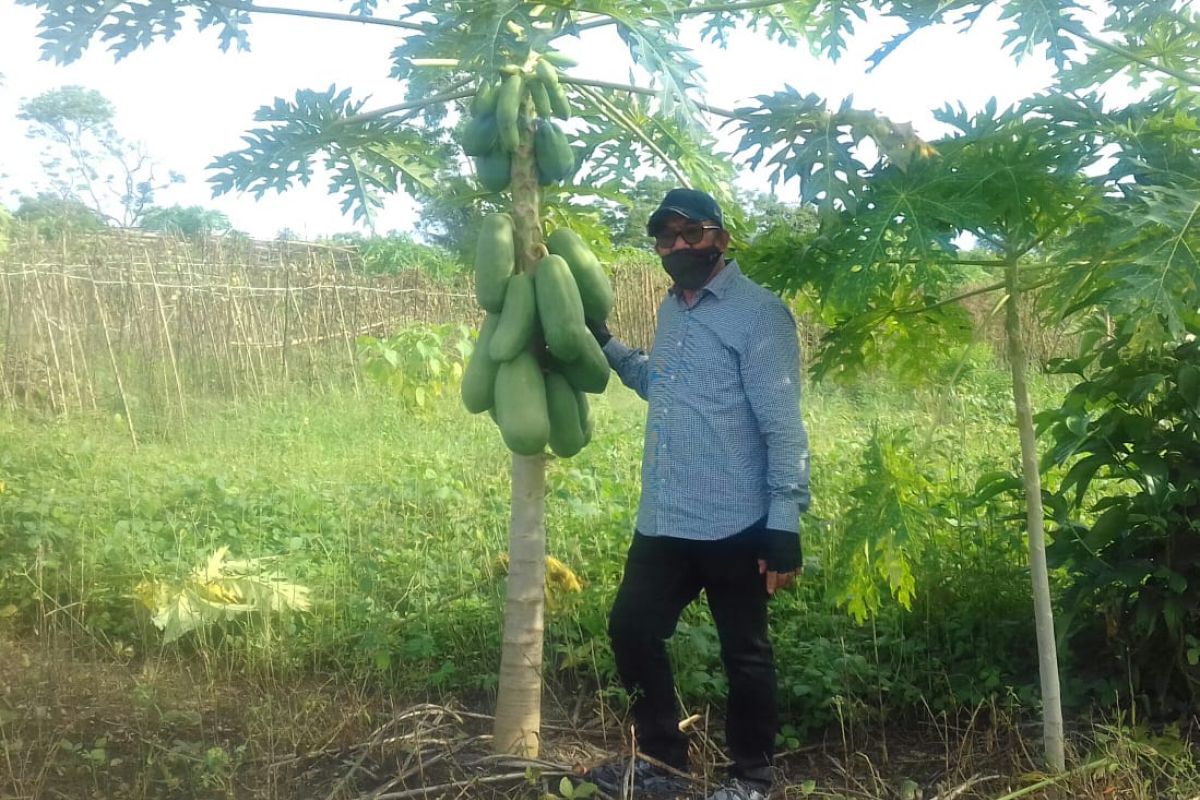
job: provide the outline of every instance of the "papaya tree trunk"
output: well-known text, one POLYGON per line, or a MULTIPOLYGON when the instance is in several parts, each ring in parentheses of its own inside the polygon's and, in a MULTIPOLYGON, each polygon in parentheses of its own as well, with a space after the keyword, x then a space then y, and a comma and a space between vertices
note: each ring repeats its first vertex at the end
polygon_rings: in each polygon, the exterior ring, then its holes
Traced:
MULTIPOLYGON (((505 605, 501 661, 492 745, 496 752, 536 758, 539 749, 544 607, 545 539, 544 516, 545 457, 513 454, 512 470, 509 575, 505 605)), ((513 158, 511 187, 517 270, 532 273, 542 251, 539 211, 539 187, 532 149, 532 126, 526 121, 522 126, 519 144, 513 158)), ((523 120, 531 120, 532 114, 526 113, 523 120)))
POLYGON ((1006 278, 1008 296, 1006 310, 1006 334, 1019 439, 1027 510, 1028 542, 1043 711, 1044 745, 1047 764, 1057 772, 1065 769, 1064 734, 1054 622, 1045 549, 1044 518, 1037 450, 1026 377, 1027 363, 1021 332, 1019 305, 1021 298, 1016 257, 1009 257, 1006 278))

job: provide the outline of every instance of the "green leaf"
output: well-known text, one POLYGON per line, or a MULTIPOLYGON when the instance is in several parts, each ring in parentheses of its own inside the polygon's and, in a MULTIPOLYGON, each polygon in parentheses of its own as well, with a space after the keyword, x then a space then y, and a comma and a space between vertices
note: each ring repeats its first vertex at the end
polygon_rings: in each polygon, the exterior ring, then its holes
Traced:
POLYGON ((313 177, 313 166, 320 155, 331 176, 330 191, 343 194, 342 212, 353 212, 354 219, 370 220, 371 210, 382 203, 380 193, 391 193, 402 187, 410 191, 432 188, 437 156, 416 130, 401 128, 387 119, 358 117, 365 102, 352 100, 349 91, 331 87, 324 91, 300 90, 292 103, 277 97, 273 105, 260 107, 254 118, 270 125, 252 130, 243 137, 247 147, 220 157, 208 166, 217 173, 209 179, 215 194, 246 190, 260 199, 269 190, 281 192, 296 184, 307 185, 313 177))
POLYGON ((1128 529, 1128 513, 1126 508, 1122 506, 1115 506, 1105 511, 1092 525, 1084 538, 1086 545, 1092 552, 1097 553, 1101 551, 1111 542, 1128 529))

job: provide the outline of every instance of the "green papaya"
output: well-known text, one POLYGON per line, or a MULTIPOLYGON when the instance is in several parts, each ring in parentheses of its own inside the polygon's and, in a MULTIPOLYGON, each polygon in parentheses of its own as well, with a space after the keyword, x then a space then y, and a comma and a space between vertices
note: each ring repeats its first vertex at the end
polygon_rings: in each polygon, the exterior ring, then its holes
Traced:
POLYGON ((529 92, 539 117, 546 119, 550 118, 553 114, 553 109, 545 85, 539 80, 533 80, 528 83, 529 92))
POLYGON ((604 352, 594 338, 589 334, 583 345, 582 352, 575 360, 567 362, 556 360, 555 367, 574 387, 582 392, 597 394, 604 392, 609 380, 611 370, 604 352))
POLYGON ((583 305, 586 319, 604 322, 612 308, 614 296, 612 285, 600 262, 579 235, 570 229, 564 227, 554 230, 547 238, 546 245, 550 252, 560 256, 566 261, 575 280, 583 305))
POLYGON ((524 351, 511 361, 500 364, 497 372, 494 392, 496 420, 505 443, 513 452, 524 455, 536 455, 543 451, 550 438, 550 426, 547 407, 545 383, 540 366, 531 352, 524 351))
POLYGON ((471 357, 463 373, 460 389, 464 406, 470 413, 475 414, 491 409, 494 402, 494 388, 498 364, 490 355, 490 343, 499 323, 499 316, 495 314, 487 314, 482 325, 471 357))
POLYGON ((499 87, 495 81, 485 79, 480 82, 470 107, 470 114, 476 117, 494 113, 496 108, 499 87))
POLYGON ((527 349, 536 324, 535 292, 532 280, 528 274, 520 273, 512 275, 508 282, 498 325, 490 343, 490 355, 495 362, 504 362, 512 360, 517 354, 527 349))
POLYGON ((536 77, 545 85, 555 116, 567 120, 571 115, 571 110, 569 102, 559 80, 556 67, 545 59, 539 59, 535 65, 536 77))
POLYGON ((539 120, 534 134, 534 151, 539 180, 543 185, 569 177, 575 171, 575 156, 564 133, 552 122, 545 120, 539 120))
POLYGON ((521 73, 505 76, 497 100, 496 114, 498 126, 499 140, 502 148, 510 153, 516 150, 519 138, 519 129, 518 125, 524 82, 521 73))
POLYGON ((498 148, 475 158, 476 173, 479 181, 483 187, 489 191, 496 192, 502 191, 507 188, 511 181, 512 161, 511 154, 498 148))
POLYGON ((550 426, 549 445, 552 451, 560 457, 570 457, 578 453, 586 444, 576 391, 562 375, 552 371, 545 374, 546 403, 550 426))
POLYGON ((586 327, 582 302, 572 274, 565 260, 559 256, 551 254, 540 259, 537 263, 534 274, 534 282, 537 310, 546 346, 554 356, 564 361, 570 361, 576 358, 583 349, 586 340, 594 339, 586 327))
POLYGON ((577 60, 558 51, 548 51, 541 54, 541 57, 557 66, 566 67, 571 67, 579 65, 577 60))
POLYGON ((496 148, 498 141, 498 126, 494 113, 470 118, 463 128, 461 136, 461 145, 465 154, 469 156, 482 156, 496 148))
POLYGON ((503 306, 506 290, 515 265, 514 231, 512 220, 507 214, 495 213, 486 216, 482 221, 475 254, 475 293, 478 304, 488 312, 500 312, 503 306))
POLYGON ((576 389, 575 394, 579 409, 579 416, 585 445, 591 442, 594 430, 594 419, 591 415, 589 402, 585 393, 576 389))

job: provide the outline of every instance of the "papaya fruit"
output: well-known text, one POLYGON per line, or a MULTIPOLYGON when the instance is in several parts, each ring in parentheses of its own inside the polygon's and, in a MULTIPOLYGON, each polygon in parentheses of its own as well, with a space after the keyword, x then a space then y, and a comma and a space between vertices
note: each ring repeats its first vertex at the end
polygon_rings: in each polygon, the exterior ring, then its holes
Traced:
POLYGON ((578 391, 599 394, 604 392, 609 380, 611 370, 604 352, 590 332, 583 344, 580 355, 573 361, 553 360, 554 368, 564 376, 578 391))
POLYGON ((491 339, 489 352, 492 359, 498 363, 512 360, 517 354, 527 349, 537 321, 534 288, 531 277, 523 272, 511 276, 507 284, 502 310, 499 315, 499 322, 491 339))
POLYGON ((571 67, 579 65, 577 60, 558 51, 549 51, 541 54, 541 57, 553 64, 562 67, 571 67))
POLYGON ((579 409, 580 423, 584 438, 585 445, 591 442, 594 431, 594 419, 591 415, 589 402, 585 393, 576 388, 575 395, 579 409))
POLYGON ((505 77, 499 91, 496 110, 499 139, 502 148, 510 153, 516 150, 519 138, 519 129, 518 125, 524 82, 522 75, 517 73, 505 77))
POLYGON ((548 443, 551 449, 556 455, 566 458, 576 455, 585 445, 582 421, 580 417, 580 407, 576 391, 564 376, 550 370, 545 375, 546 402, 550 431, 548 443))
POLYGON ((496 313, 502 310, 508 282, 512 275, 515 264, 514 231, 511 217, 502 213, 486 215, 482 221, 475 254, 475 294, 478 304, 487 311, 496 313))
POLYGON ((495 418, 505 443, 513 452, 524 455, 535 455, 543 451, 550 438, 550 427, 546 399, 545 383, 540 366, 531 352, 524 351, 512 360, 498 365, 494 394, 495 418))
POLYGON ((475 164, 477 177, 482 186, 489 191, 496 192, 502 191, 507 188, 511 181, 512 161, 511 154, 497 148, 475 159, 475 164))
POLYGON ((499 315, 489 313, 485 317, 475 344, 475 348, 463 373, 460 390, 464 406, 470 413, 477 414, 492 408, 494 401, 494 390, 496 374, 499 364, 490 357, 490 342, 499 324, 499 315))
POLYGON ((482 156, 496 148, 498 141, 498 127, 494 113, 473 117, 467 121, 461 132, 461 145, 464 153, 469 156, 482 156))
POLYGON ((492 80, 485 79, 480 82, 470 106, 471 115, 477 117, 494 113, 496 108, 498 93, 498 84, 492 80))
POLYGON ((586 327, 582 302, 572 274, 565 260, 559 256, 550 253, 537 262, 534 274, 534 284, 538 314, 546 346, 554 356, 564 361, 574 360, 582 351, 586 340, 594 339, 586 327))
POLYGON ((539 117, 547 119, 553 115, 553 109, 545 85, 539 80, 530 80, 528 85, 530 94, 536 110, 539 117))
POLYGON ((534 141, 534 156, 540 184, 545 185, 569 177, 575 171, 575 158, 566 136, 554 123, 547 120, 539 120, 535 130, 534 141))
POLYGON ((562 119, 568 119, 571 115, 570 104, 559 81, 557 70, 551 62, 543 58, 538 60, 535 66, 536 77, 545 85, 550 100, 554 115, 562 119))
POLYGON ((614 298, 612 285, 600 262, 579 235, 568 228, 562 227, 553 231, 547 238, 546 245, 550 252, 560 256, 566 261, 575 280, 583 305, 586 319, 604 321, 611 310, 614 298))

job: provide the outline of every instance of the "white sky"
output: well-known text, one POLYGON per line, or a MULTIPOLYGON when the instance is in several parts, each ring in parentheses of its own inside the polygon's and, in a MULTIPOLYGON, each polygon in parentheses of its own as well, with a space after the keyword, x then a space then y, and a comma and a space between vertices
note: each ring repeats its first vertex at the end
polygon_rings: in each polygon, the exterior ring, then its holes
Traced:
MULTIPOLYGON (((252 53, 220 52, 215 30, 198 33, 190 20, 172 42, 158 42, 116 64, 109 53, 93 45, 78 62, 63 67, 40 60, 37 10, 0 0, 0 204, 15 207, 19 193, 31 193, 40 180, 37 145, 26 137, 26 124, 16 118, 19 103, 53 88, 74 84, 98 90, 116 106, 116 128, 126 139, 142 141, 161 169, 182 172, 188 180, 158 194, 157 204, 199 204, 225 212, 237 228, 267 239, 287 227, 308 238, 354 228, 339 211, 339 198, 326 194, 324 181, 254 201, 253 195, 210 197, 205 166, 216 156, 240 148, 240 135, 254 124, 252 113, 278 96, 289 98, 300 88, 354 87, 356 97, 372 95, 368 108, 401 102, 401 87, 387 77, 390 51, 400 31, 384 27, 257 14, 249 31, 252 53)), ((899 122, 912 122, 926 137, 938 134, 930 112, 949 101, 963 102, 969 110, 978 110, 994 95, 1004 107, 1049 85, 1054 66, 1035 57, 1018 64, 1000 49, 1002 35, 995 21, 984 20, 967 34, 941 29, 918 32, 874 73, 865 74, 865 58, 892 30, 873 24, 837 64, 812 58, 805 49, 786 49, 745 32, 734 36, 727 51, 705 45, 697 49, 708 91, 705 99, 714 106, 730 108, 789 84, 803 93, 813 92, 834 102, 851 93, 856 107, 876 110, 899 122)), ((625 49, 610 32, 598 28, 576 47, 561 45, 581 62, 571 73, 583 77, 627 83, 630 65, 621 57, 625 49)), ((378 230, 410 230, 415 220, 413 204, 401 196, 390 199, 377 219, 378 230)), ((295 3, 302 7, 346 11, 349 4, 329 1, 295 3)), ((741 185, 765 187, 761 177, 743 176, 741 185)))

